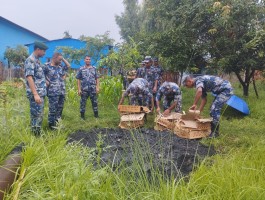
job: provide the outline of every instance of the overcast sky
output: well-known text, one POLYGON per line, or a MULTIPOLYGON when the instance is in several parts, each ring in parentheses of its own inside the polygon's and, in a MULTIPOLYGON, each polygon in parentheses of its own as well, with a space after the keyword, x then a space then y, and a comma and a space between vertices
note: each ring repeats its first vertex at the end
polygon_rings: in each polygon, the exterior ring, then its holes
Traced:
POLYGON ((101 35, 110 30, 110 37, 114 39, 118 42, 120 41, 119 28, 115 21, 115 15, 119 15, 124 11, 123 0, 46 0, 42 1, 32 0, 0 0, 0 16, 5 18, 50 40, 63 38, 65 31, 69 31, 73 38, 78 38, 82 35, 89 36, 101 35))

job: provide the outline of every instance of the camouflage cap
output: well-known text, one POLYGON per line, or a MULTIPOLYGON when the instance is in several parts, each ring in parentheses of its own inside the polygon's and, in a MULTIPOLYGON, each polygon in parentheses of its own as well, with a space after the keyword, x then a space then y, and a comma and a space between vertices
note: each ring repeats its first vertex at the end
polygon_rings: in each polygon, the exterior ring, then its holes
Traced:
POLYGON ((48 48, 48 46, 44 43, 39 41, 35 41, 34 44, 34 48, 38 48, 42 50, 47 50, 48 48))

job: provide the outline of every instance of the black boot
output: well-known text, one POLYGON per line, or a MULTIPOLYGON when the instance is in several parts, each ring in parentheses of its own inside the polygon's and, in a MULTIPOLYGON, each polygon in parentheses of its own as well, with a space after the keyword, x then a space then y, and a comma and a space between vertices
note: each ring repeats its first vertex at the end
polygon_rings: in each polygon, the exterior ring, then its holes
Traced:
POLYGON ((53 123, 49 123, 49 127, 51 130, 55 130, 56 128, 55 129, 56 125, 56 122, 51 122, 53 123))
POLYGON ((100 117, 98 115, 98 111, 95 111, 94 113, 94 117, 96 118, 100 117))
POLYGON ((39 127, 32 127, 32 133, 36 136, 40 136, 41 132, 41 128, 39 127))
POLYGON ((218 124, 211 122, 211 135, 210 133, 209 138, 214 138, 219 136, 219 122, 218 124))
POLYGON ((79 113, 81 114, 81 119, 85 120, 85 113, 83 112, 79 113))

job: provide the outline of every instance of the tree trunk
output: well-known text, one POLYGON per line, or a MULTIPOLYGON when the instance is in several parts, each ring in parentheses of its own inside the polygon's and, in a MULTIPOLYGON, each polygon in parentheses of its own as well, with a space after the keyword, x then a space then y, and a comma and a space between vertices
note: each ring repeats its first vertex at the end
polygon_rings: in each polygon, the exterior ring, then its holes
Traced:
POLYGON ((244 84, 243 87, 243 94, 244 96, 248 96, 249 94, 249 84, 244 84))
POLYGON ((255 93, 257 98, 259 98, 259 96, 256 86, 254 76, 253 78, 253 85, 255 93))
POLYGON ((245 74, 244 80, 241 78, 243 77, 241 77, 239 72, 235 72, 236 75, 239 81, 243 87, 243 94, 244 96, 248 96, 249 94, 249 86, 251 79, 253 76, 255 70, 250 68, 246 68, 245 72, 244 76, 245 74))
POLYGON ((182 81, 183 75, 183 70, 181 70, 179 79, 178 83, 180 87, 182 84, 183 79, 182 81))

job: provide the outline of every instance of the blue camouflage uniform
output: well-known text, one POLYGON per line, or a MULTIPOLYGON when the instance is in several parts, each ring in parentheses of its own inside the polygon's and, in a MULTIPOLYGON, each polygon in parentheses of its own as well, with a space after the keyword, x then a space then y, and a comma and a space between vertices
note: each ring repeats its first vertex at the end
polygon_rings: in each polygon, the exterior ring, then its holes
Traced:
POLYGON ((59 77, 60 82, 60 86, 61 96, 62 96, 59 100, 58 107, 57 111, 58 110, 57 114, 59 114, 55 117, 58 119, 60 119, 62 115, 64 104, 66 92, 65 79, 66 74, 67 76, 68 71, 68 67, 65 65, 64 64, 61 68, 59 75, 60 73, 60 79, 59 77))
POLYGON ((164 97, 163 102, 163 106, 164 110, 168 109, 169 108, 172 101, 177 102, 177 104, 175 110, 177 112, 181 112, 182 108, 182 96, 181 91, 179 87, 176 83, 170 82, 164 82, 158 90, 157 93, 156 97, 156 101, 160 101, 163 95, 164 97))
POLYGON ((27 79, 26 80, 26 91, 28 99, 29 99, 30 105, 31 123, 32 131, 36 133, 39 133, 42 125, 44 109, 44 99, 46 95, 46 85, 45 78, 42 66, 38 58, 35 57, 33 53, 26 59, 25 64, 25 77, 30 76, 32 76, 36 89, 37 92, 41 99, 41 103, 38 105, 35 101, 34 96, 29 86, 27 79))
POLYGON ((62 65, 56 66, 51 66, 51 63, 46 63, 44 66, 44 72, 46 80, 48 83, 47 90, 47 94, 49 101, 49 108, 48 121, 50 126, 55 126, 57 121, 61 118, 65 97, 65 85, 63 77, 66 73, 67 69, 67 66, 60 66, 62 65))
POLYGON ((80 68, 78 72, 77 71, 76 79, 79 79, 81 82, 81 89, 82 95, 81 93, 80 108, 80 113, 85 113, 86 107, 86 102, 89 96, 91 101, 93 110, 95 115, 97 115, 98 111, 98 107, 96 91, 96 81, 99 77, 95 67, 91 67, 87 68, 88 67, 84 66, 80 68))
POLYGON ((155 70, 155 72, 157 75, 158 80, 157 87, 158 89, 160 87, 162 83, 162 79, 164 71, 161 66, 157 65, 159 66, 153 66, 155 70))
POLYGON ((151 66, 150 68, 144 67, 138 68, 137 70, 136 77, 138 78, 142 78, 146 79, 148 83, 148 87, 150 91, 151 92, 152 92, 155 85, 155 81, 159 78, 155 68, 151 66))
POLYGON ((124 93, 124 97, 127 96, 131 95, 130 98, 130 105, 136 105, 145 106, 149 105, 151 100, 153 96, 149 89, 148 88, 148 81, 142 78, 137 78, 133 80, 133 81, 128 87, 124 93))
POLYGON ((207 92, 211 92, 215 95, 216 95, 210 109, 210 115, 213 119, 213 124, 217 125, 219 122, 220 117, 221 113, 221 110, 223 106, 229 99, 233 94, 233 89, 229 81, 223 79, 219 77, 207 75, 203 75, 205 76, 200 76, 195 78, 195 85, 196 89, 200 88, 201 86, 202 90, 202 98, 206 97, 207 96, 207 92))

